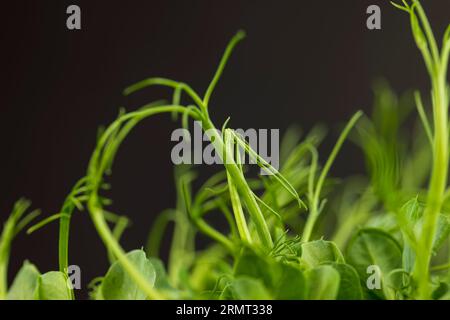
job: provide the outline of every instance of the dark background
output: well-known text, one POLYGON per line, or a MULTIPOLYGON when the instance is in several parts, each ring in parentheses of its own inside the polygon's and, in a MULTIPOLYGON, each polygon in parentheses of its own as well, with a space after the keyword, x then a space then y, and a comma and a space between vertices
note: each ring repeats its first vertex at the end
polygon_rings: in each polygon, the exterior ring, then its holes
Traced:
MULTIPOLYGON (((395 9, 386 1, 345 0, 335 1, 91 1, 2 1, 0 22, 1 101, 0 152, 0 221, 5 221, 15 200, 24 195, 33 201, 33 207, 41 208, 45 216, 58 212, 64 198, 76 180, 84 174, 94 144, 98 126, 112 122, 122 104, 131 110, 149 101, 169 96, 170 90, 148 89, 125 99, 120 93, 125 86, 150 76, 163 76, 187 82, 201 94, 206 89, 228 40, 240 28, 247 30, 248 38, 237 47, 212 98, 210 110, 217 125, 231 115, 231 126, 238 128, 280 128, 282 133, 292 123, 307 129, 321 121, 334 129, 360 108, 369 113, 372 101, 371 82, 381 75, 399 92, 413 87, 428 91, 428 79, 420 56, 411 35, 407 15, 395 9), (66 30, 66 7, 71 4, 80 5, 82 13, 82 31, 66 30), (382 8, 382 30, 369 31, 366 27, 366 7, 376 3, 382 8)), ((124 234, 123 243, 126 250, 143 246, 151 223, 158 212, 174 205, 170 133, 177 126, 165 115, 147 120, 132 133, 119 152, 114 168, 112 198, 114 211, 131 217, 134 225, 124 234)), ((70 263, 81 266, 83 287, 94 277, 104 274, 108 266, 105 250, 86 212, 74 215, 70 246, 70 263)), ((54 223, 30 236, 22 234, 14 241, 10 266, 11 279, 25 259, 30 259, 42 271, 57 270, 57 240, 58 224, 54 223)), ((360 172, 364 169, 361 154, 348 142, 332 170, 332 175, 343 176, 360 172)), ((449 20, 450 2, 442 0, 422 1, 439 38, 449 20)), ((327 155, 337 135, 333 129, 320 150, 327 155)))

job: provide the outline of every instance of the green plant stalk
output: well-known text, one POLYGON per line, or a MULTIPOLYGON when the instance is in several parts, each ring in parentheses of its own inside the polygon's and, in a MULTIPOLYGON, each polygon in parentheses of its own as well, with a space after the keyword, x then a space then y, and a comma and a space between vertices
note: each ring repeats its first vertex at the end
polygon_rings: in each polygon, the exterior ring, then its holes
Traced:
MULTIPOLYGON (((182 198, 189 195, 184 193, 183 187, 190 186, 190 177, 186 177, 186 175, 176 173, 175 178, 177 197, 177 203, 176 208, 174 211, 174 221, 175 223, 169 257, 168 267, 169 277, 175 287, 178 287, 180 278, 180 271, 188 267, 194 257, 194 236, 195 234, 192 229, 192 225, 190 224, 186 200, 182 198)), ((186 189, 186 193, 191 192, 186 189)))
POLYGON ((442 204, 447 183, 448 167, 449 163, 448 154, 448 106, 446 105, 445 86, 440 80, 436 83, 433 79, 434 111, 434 124, 435 130, 433 142, 433 164, 427 199, 427 203, 424 214, 424 222, 417 256, 415 273, 418 281, 418 294, 419 298, 426 299, 430 297, 429 268, 432 252, 433 240, 436 232, 438 216, 441 210, 442 204))
MULTIPOLYGON (((194 102, 199 108, 196 113, 202 123, 203 129, 209 133, 213 132, 210 140, 218 154, 222 156, 225 149, 225 145, 222 138, 211 121, 208 112, 208 107, 209 99, 222 73, 228 59, 233 49, 237 43, 245 37, 244 31, 239 31, 232 39, 226 49, 222 57, 216 72, 206 92, 203 101, 196 92, 186 84, 168 79, 162 78, 150 78, 139 82, 125 89, 123 94, 128 95, 143 88, 156 85, 161 85, 184 91, 194 102)), ((226 169, 235 183, 237 191, 242 197, 246 205, 251 217, 254 221, 259 238, 264 247, 270 248, 274 245, 267 225, 263 214, 245 178, 234 161, 231 158, 228 164, 224 161, 226 169)), ((223 236, 201 220, 195 219, 194 221, 199 229, 221 240, 221 242, 227 246, 229 241, 222 242, 223 236)))
MULTIPOLYGON (((81 203, 78 198, 79 194, 86 191, 85 183, 86 179, 85 177, 78 180, 66 198, 62 206, 61 213, 59 213, 59 234, 58 251, 59 267, 59 271, 67 275, 68 265, 68 250, 69 240, 70 222, 73 212, 77 205, 81 207, 81 203)), ((48 223, 42 220, 42 226, 48 223)), ((28 230, 32 233, 32 227, 28 230)))
POLYGON ((233 253, 235 252, 235 248, 233 242, 227 237, 212 227, 202 219, 200 218, 194 218, 194 223, 197 228, 203 233, 213 239, 217 242, 223 245, 229 252, 233 253))
POLYGON ((440 56, 437 44, 425 13, 419 1, 413 0, 413 5, 402 9, 409 12, 412 30, 416 43, 422 54, 429 74, 431 78, 434 132, 432 143, 433 158, 431 175, 424 214, 424 219, 417 250, 413 276, 417 283, 417 297, 420 299, 427 299, 431 297, 431 287, 429 282, 430 260, 431 262, 433 241, 436 233, 438 220, 445 194, 447 180, 449 160, 448 111, 448 94, 446 85, 448 56, 448 29, 445 34, 442 51, 440 56), (419 19, 425 32, 423 33, 419 24, 419 19), (419 18, 415 15, 415 10, 417 11, 419 18))
POLYGON ((185 268, 187 268, 190 262, 189 256, 193 257, 191 242, 192 244, 192 233, 190 229, 190 224, 185 212, 179 210, 175 210, 175 224, 173 234, 172 241, 169 253, 168 266, 168 273, 172 283, 175 287, 179 286, 180 271, 185 268))
MULTIPOLYGON (((358 112, 354 114, 345 127, 332 150, 328 159, 317 181, 316 187, 310 196, 311 204, 310 214, 308 218, 304 229, 303 234, 302 240, 306 242, 310 240, 315 224, 320 214, 320 194, 327 175, 334 161, 346 138, 358 120, 362 115, 362 111, 358 111, 358 112)), ((310 189, 312 189, 313 181, 314 180, 310 179, 310 189)), ((312 170, 313 175, 315 170, 312 170)))
POLYGON ((149 256, 158 257, 159 255, 160 246, 165 230, 167 226, 170 221, 174 221, 174 214, 173 209, 166 209, 159 214, 154 221, 148 236, 146 247, 146 254, 149 256))
POLYGON ((98 200, 95 196, 91 196, 88 206, 91 217, 95 227, 100 236, 107 247, 116 257, 126 271, 139 287, 142 290, 146 293, 149 299, 160 300, 164 299, 166 297, 159 293, 153 286, 149 284, 148 280, 144 277, 142 275, 128 259, 125 253, 113 235, 103 216, 102 209, 98 207, 96 203, 98 200))
POLYGON ((70 215, 65 213, 60 216, 59 239, 58 251, 59 259, 59 270, 64 273, 67 273, 68 267, 68 247, 69 241, 70 219, 70 215))
POLYGON ((232 206, 237 227, 239 235, 242 241, 247 242, 245 243, 251 244, 252 242, 251 235, 247 225, 245 217, 241 203, 239 197, 239 195, 236 189, 231 177, 227 172, 227 176, 229 187, 230 198, 232 206))
POLYGON ((222 245, 230 252, 235 252, 235 248, 233 242, 226 236, 208 224, 202 217, 207 211, 198 210, 198 207, 192 208, 193 207, 191 203, 191 197, 188 192, 186 184, 182 183, 181 185, 184 196, 183 196, 185 203, 185 207, 191 218, 194 224, 198 229, 200 231, 222 245))
POLYGON ((8 225, 5 225, 5 228, 0 239, 0 300, 4 300, 6 297, 8 287, 7 286, 7 273, 9 260, 10 242, 11 242, 13 229, 9 228, 8 225))
POLYGON ((204 105, 204 111, 206 114, 208 107, 210 98, 222 74, 228 60, 234 48, 240 41, 244 39, 246 35, 244 31, 240 30, 233 37, 227 46, 219 64, 219 65, 211 82, 207 89, 202 102, 199 106, 204 105))
MULTIPOLYGON (((248 244, 252 243, 251 235, 249 230, 243 210, 241 202, 233 180, 227 171, 227 177, 230 199, 237 227, 241 240, 248 244)), ((234 140, 231 135, 227 130, 224 134, 225 134, 225 142, 226 154, 229 156, 233 155, 235 147, 234 140)), ((239 156, 239 150, 236 151, 236 156, 239 156)))
POLYGON ((113 234, 106 222, 101 206, 99 205, 98 192, 105 171, 111 163, 112 159, 101 153, 109 150, 113 156, 116 150, 112 149, 105 149, 109 138, 119 128, 121 124, 128 120, 137 119, 138 121, 156 114, 177 112, 181 113, 185 112, 186 107, 174 105, 155 107, 129 113, 122 116, 110 125, 105 131, 99 141, 98 145, 91 158, 88 169, 88 179, 92 187, 88 202, 88 207, 91 218, 98 233, 106 246, 116 257, 126 271, 139 287, 142 290, 146 293, 149 299, 164 299, 164 296, 155 289, 149 283, 128 259, 124 251, 113 234))
MULTIPOLYGON (((208 114, 208 106, 210 97, 217 83, 234 48, 241 40, 245 38, 245 31, 238 31, 232 39, 225 50, 218 67, 212 80, 206 91, 204 98, 199 106, 202 110, 203 118, 202 125, 206 132, 213 132, 211 137, 209 137, 211 142, 214 146, 217 153, 221 155, 227 172, 236 186, 236 190, 243 198, 251 217, 254 221, 258 235, 264 247, 271 248, 273 244, 269 229, 262 212, 249 186, 235 161, 230 157, 226 158, 227 149, 222 137, 219 135, 208 114)), ((244 220, 239 217, 241 225, 237 227, 242 229, 243 235, 246 238, 245 231, 244 220)))
POLYGON ((252 191, 241 172, 238 166, 231 157, 227 157, 224 141, 209 118, 209 117, 206 113, 206 119, 204 119, 202 124, 205 131, 211 135, 209 138, 219 155, 221 155, 226 169, 236 185, 236 188, 238 192, 242 197, 255 224, 256 230, 261 242, 264 247, 269 249, 273 247, 273 243, 271 235, 263 214, 254 196, 252 191))
MULTIPOLYGON (((68 267, 69 259, 68 254, 69 246, 70 224, 72 215, 77 205, 81 211, 81 201, 77 198, 81 192, 87 191, 85 185, 86 179, 85 177, 78 180, 65 200, 62 207, 61 212, 59 215, 59 232, 58 251, 58 255, 59 271, 68 276, 68 267)), ((71 287, 70 292, 72 299, 75 298, 73 289, 71 287)), ((44 226, 47 222, 44 219, 43 224, 44 226)))
POLYGON ((8 289, 7 278, 8 266, 9 262, 11 245, 13 240, 17 233, 21 231, 26 225, 38 215, 40 214, 40 210, 35 210, 23 217, 23 215, 30 205, 30 202, 24 199, 19 199, 14 205, 13 211, 7 220, 0 235, 0 300, 6 299, 8 289))
MULTIPOLYGON (((113 235, 119 242, 122 236, 122 235, 126 229, 129 225, 129 219, 124 216, 120 216, 122 217, 119 217, 114 227, 113 231, 113 235)), ((115 262, 115 259, 112 253, 108 253, 110 257, 110 262, 111 264, 115 262)))
POLYGON ((6 222, 0 238, 0 300, 6 299, 7 292, 8 288, 7 281, 7 274, 8 268, 11 243, 14 237, 14 231, 16 223, 14 213, 13 213, 11 217, 6 222))

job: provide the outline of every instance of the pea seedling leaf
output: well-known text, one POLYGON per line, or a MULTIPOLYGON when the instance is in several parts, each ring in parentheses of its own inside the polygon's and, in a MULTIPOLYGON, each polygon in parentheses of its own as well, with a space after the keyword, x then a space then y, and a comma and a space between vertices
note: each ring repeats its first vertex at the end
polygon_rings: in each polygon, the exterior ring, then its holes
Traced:
POLYGON ((272 298, 268 291, 260 280, 247 277, 239 277, 234 279, 230 285, 229 289, 231 294, 234 299, 243 300, 267 300, 272 298))
POLYGON ((155 288, 160 289, 169 289, 171 288, 163 262, 159 259, 158 258, 150 257, 148 259, 153 266, 155 271, 155 285, 154 283, 155 288))
POLYGON ((433 252, 436 253, 443 244, 446 239, 447 239, 449 234, 450 234, 450 217, 446 215, 442 214, 440 214, 438 218, 437 224, 437 228, 435 236, 433 242, 433 252))
POLYGON ((259 279, 263 282, 266 287, 270 288, 274 287, 274 273, 276 272, 272 266, 273 265, 269 260, 262 256, 257 254, 249 249, 245 249, 242 255, 238 259, 236 264, 234 273, 236 277, 239 276, 247 276, 253 278, 259 279))
POLYGON ((280 263, 280 277, 277 282, 277 286, 274 290, 274 295, 275 299, 286 300, 302 300, 306 299, 306 295, 307 287, 306 279, 302 271, 297 267, 293 265, 280 263))
POLYGON ((39 288, 38 288, 40 300, 71 300, 71 292, 69 287, 69 283, 66 276, 62 272, 56 271, 51 271, 42 275, 39 279, 39 288))
POLYGON ((336 299, 339 291, 340 279, 339 273, 336 269, 329 265, 322 265, 312 269, 307 270, 305 274, 307 278, 309 290, 308 291, 308 299, 315 300, 331 300, 336 299))
MULTIPOLYGON (((377 266, 381 272, 382 279, 386 275, 392 270, 401 268, 402 264, 402 249, 396 240, 389 234, 380 229, 370 228, 366 228, 358 231, 356 235, 352 239, 349 244, 347 254, 348 263, 352 265, 355 268, 363 282, 370 276, 367 272, 369 266, 377 266)), ((385 297, 380 290, 374 289, 374 293, 381 297, 385 297)))
MULTIPOLYGON (((145 300, 147 296, 138 286, 123 268, 119 261, 117 261, 112 264, 103 281, 101 287, 102 296, 107 300, 145 300)), ((143 250, 134 250, 126 254, 131 263, 135 265, 136 269, 154 286, 156 278, 156 274, 154 266, 147 258, 143 250)))
POLYGON ((302 244, 302 253, 301 257, 303 262, 309 267, 312 268, 325 263, 330 263, 334 262, 343 263, 345 262, 344 258, 342 254, 334 242, 322 240, 317 240, 315 241, 307 242, 302 244))
POLYGON ((336 299, 339 300, 359 300, 363 297, 361 285, 359 276, 355 269, 351 265, 342 263, 331 263, 332 267, 336 269, 339 273, 340 277, 340 281, 339 290, 336 299))
POLYGON ((38 297, 38 288, 40 273, 34 265, 27 261, 25 261, 23 265, 17 274, 7 294, 7 300, 36 300, 38 297))

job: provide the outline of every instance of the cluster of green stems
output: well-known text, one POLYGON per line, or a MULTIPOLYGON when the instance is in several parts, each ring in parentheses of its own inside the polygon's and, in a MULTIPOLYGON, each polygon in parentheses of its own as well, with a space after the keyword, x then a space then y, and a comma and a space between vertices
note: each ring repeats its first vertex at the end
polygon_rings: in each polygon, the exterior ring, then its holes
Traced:
MULTIPOLYGON (((173 102, 169 104, 150 104, 136 111, 121 114, 101 135, 89 164, 86 177, 79 181, 67 199, 58 217, 60 221, 60 236, 59 247, 60 271, 67 272, 68 262, 68 245, 70 217, 74 209, 86 204, 95 227, 108 250, 121 263, 128 274, 151 299, 165 299, 164 295, 153 287, 139 272, 127 258, 124 251, 108 225, 103 206, 104 200, 99 194, 103 187, 104 176, 108 173, 119 146, 125 137, 141 120, 162 113, 181 114, 183 125, 187 125, 188 118, 201 122, 204 129, 219 156, 223 158, 226 171, 230 199, 239 238, 243 243, 252 244, 256 243, 269 251, 274 243, 269 225, 257 198, 245 177, 239 162, 232 155, 237 142, 232 130, 217 130, 209 115, 208 107, 211 96, 234 46, 246 35, 241 31, 235 35, 226 49, 214 77, 202 98, 187 84, 163 78, 149 78, 127 88, 124 93, 127 95, 146 87, 158 85, 174 88, 173 102), (184 106, 180 104, 180 93, 184 93, 192 100, 193 105, 184 106), (248 225, 244 211, 244 205, 252 222, 252 228, 248 225)), ((429 298, 431 289, 429 280, 433 240, 436 233, 438 215, 441 211, 447 184, 449 157, 448 94, 447 79, 447 68, 450 49, 450 27, 446 32, 440 53, 431 28, 419 1, 413 0, 411 7, 404 1, 404 6, 395 5, 410 14, 412 30, 417 44, 423 56, 432 83, 433 127, 427 120, 419 95, 416 95, 419 112, 431 143, 433 154, 433 163, 423 224, 416 246, 416 257, 413 275, 418 287, 417 298, 429 298)), ((318 157, 315 149, 311 148, 311 164, 308 188, 309 215, 302 236, 302 241, 309 241, 312 237, 314 228, 324 204, 320 196, 327 175, 333 162, 347 135, 362 114, 358 112, 351 119, 343 131, 323 168, 317 178, 318 157)), ((197 228, 219 242, 232 252, 236 249, 232 241, 209 225, 201 216, 194 213, 192 217, 197 228)), ((191 210, 190 204, 186 204, 186 210, 191 210)))
MULTIPOLYGON (((151 299, 164 299, 165 295, 152 287, 127 258, 125 253, 108 224, 106 212, 103 208, 104 199, 99 195, 104 186, 104 176, 109 173, 115 155, 121 143, 129 132, 143 119, 162 113, 180 114, 185 128, 189 118, 201 122, 203 130, 207 133, 216 153, 221 157, 225 167, 229 194, 236 227, 240 243, 252 245, 256 244, 268 253, 273 247, 274 243, 269 224, 261 208, 260 204, 271 210, 263 201, 256 196, 244 175, 238 152, 234 152, 238 146, 242 147, 257 161, 259 165, 272 173, 286 190, 297 200, 300 206, 304 205, 295 190, 281 174, 267 163, 230 129, 226 129, 224 124, 221 131, 217 130, 209 115, 208 108, 210 98, 233 49, 246 35, 240 30, 231 40, 224 53, 214 76, 202 99, 188 84, 164 78, 149 78, 125 89, 124 94, 128 95, 146 87, 158 85, 173 88, 174 92, 172 103, 152 103, 132 112, 120 114, 118 118, 103 131, 98 140, 97 145, 89 163, 86 176, 76 184, 64 203, 61 213, 51 217, 45 223, 55 219, 60 219, 59 259, 60 271, 67 274, 70 218, 75 208, 82 209, 85 202, 95 227, 110 254, 119 261, 130 276, 151 299), (180 104, 181 93, 185 93, 192 101, 193 105, 184 106, 180 104), (244 213, 244 206, 253 224, 250 228, 244 213)), ((308 241, 312 235, 314 227, 323 205, 319 205, 320 195, 327 174, 343 142, 351 129, 362 114, 358 112, 352 118, 343 131, 330 156, 316 182, 317 153, 311 145, 313 167, 309 179, 309 189, 310 215, 305 228, 303 240, 308 241)), ((208 224, 203 218, 201 213, 191 212, 191 219, 198 229, 220 243, 232 253, 236 253, 240 249, 229 238, 208 224)), ((190 204, 187 202, 185 210, 191 211, 190 204)), ((179 241, 185 241, 185 237, 179 241)))

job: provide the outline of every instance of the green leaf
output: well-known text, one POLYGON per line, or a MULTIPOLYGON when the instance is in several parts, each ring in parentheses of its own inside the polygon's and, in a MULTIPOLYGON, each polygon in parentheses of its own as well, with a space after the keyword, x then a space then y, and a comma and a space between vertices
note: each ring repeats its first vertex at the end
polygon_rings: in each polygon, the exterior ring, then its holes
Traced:
POLYGON ((302 253, 301 257, 303 262, 305 262, 308 266, 312 268, 325 263, 330 263, 334 262, 341 263, 345 263, 344 257, 334 242, 322 240, 317 240, 302 244, 302 253))
POLYGON ((163 262, 159 259, 158 258, 150 257, 148 259, 153 266, 155 271, 155 285, 154 283, 155 288, 160 289, 169 289, 171 288, 163 262))
POLYGON ((315 300, 334 300, 338 296, 340 280, 340 276, 338 271, 330 265, 322 265, 315 268, 308 270, 305 274, 307 278, 309 286, 308 295, 308 299, 315 300))
MULTIPOLYGON (((381 272, 382 279, 392 270, 401 268, 402 264, 402 251, 400 246, 394 238, 387 233, 379 229, 369 228, 359 230, 349 243, 347 254, 348 263, 354 266, 364 284, 368 277, 367 268, 370 266, 377 266, 381 272)), ((374 293, 378 295, 382 295, 382 293, 373 289, 374 293)))
POLYGON ((306 299, 307 286, 306 279, 302 271, 297 267, 293 265, 285 264, 280 264, 279 268, 280 270, 280 277, 277 282, 277 286, 274 290, 274 295, 275 299, 282 300, 302 300, 306 299))
POLYGON ((450 233, 450 217, 446 215, 440 214, 438 218, 437 224, 437 228, 434 239, 433 244, 433 252, 436 253, 442 245, 447 238, 450 233))
POLYGON ((416 257, 415 254, 414 250, 412 249, 410 245, 406 244, 405 243, 404 248, 402 255, 402 264, 404 268, 407 272, 412 272, 415 262, 416 257))
POLYGON ((93 279, 92 279, 90 283, 88 284, 89 294, 89 298, 92 300, 104 300, 103 296, 102 295, 101 286, 103 279, 103 277, 98 277, 93 279))
POLYGON ((359 300, 363 297, 361 285, 359 276, 355 269, 351 265, 340 263, 332 263, 331 265, 339 272, 340 278, 340 284, 338 293, 337 300, 359 300))
POLYGON ((36 300, 38 297, 38 288, 40 273, 36 267, 32 264, 27 261, 25 261, 23 265, 17 274, 8 292, 7 296, 7 300, 36 300))
MULTIPOLYGON (((118 260, 112 264, 103 281, 101 287, 103 298, 107 300, 145 300, 147 296, 138 286, 123 268, 120 262, 118 260)), ((147 259, 144 250, 134 250, 128 253, 127 252, 127 257, 140 273, 146 277, 153 287, 155 283, 156 274, 155 269, 151 262, 147 259)))
POLYGON ((52 271, 44 274, 39 278, 39 300, 71 300, 71 292, 69 287, 69 283, 66 276, 62 272, 56 271, 52 271))
POLYGON ((248 277, 239 277, 232 281, 229 289, 234 299, 241 300, 268 300, 272 298, 268 291, 260 280, 255 279, 248 277))
POLYGON ((404 246, 402 256, 402 265, 406 271, 411 272, 414 266, 416 257, 415 256, 415 252, 413 248, 417 245, 417 234, 420 229, 421 225, 421 218, 423 215, 423 209, 418 200, 417 196, 408 201, 403 205, 397 218, 398 223, 401 228, 403 236, 404 241, 404 246))
POLYGON ((236 277, 241 276, 245 276, 261 280, 265 286, 269 288, 273 288, 275 284, 274 278, 276 271, 273 267, 274 264, 272 263, 266 258, 257 254, 249 249, 245 249, 244 253, 239 257, 236 264, 234 273, 236 277))
POLYGON ((410 292, 412 288, 411 284, 412 284, 411 274, 405 269, 395 269, 390 272, 385 278, 385 290, 384 290, 387 294, 389 298, 402 299, 402 298, 410 296, 410 292))
POLYGON ((437 287, 433 290, 432 297, 435 300, 441 299, 447 294, 448 296, 449 290, 449 285, 446 283, 441 281, 435 286, 437 287))
POLYGON ((234 275, 238 278, 243 277, 255 279, 258 279, 271 294, 275 299, 305 299, 306 297, 307 285, 305 277, 298 266, 277 261, 275 259, 261 255, 249 249, 245 249, 244 253, 239 257, 235 267, 234 275))

